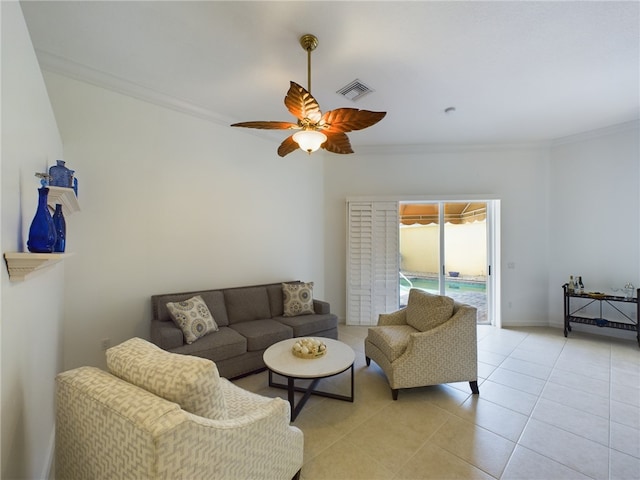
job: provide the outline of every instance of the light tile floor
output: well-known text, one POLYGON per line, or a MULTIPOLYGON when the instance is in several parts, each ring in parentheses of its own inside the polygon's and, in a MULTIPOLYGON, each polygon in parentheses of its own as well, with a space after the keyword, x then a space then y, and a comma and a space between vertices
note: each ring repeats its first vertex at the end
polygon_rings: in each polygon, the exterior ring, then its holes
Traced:
MULTIPOLYGON (((478 325, 479 372, 480 396, 472 396, 467 382, 400 391, 398 401, 393 401, 384 375, 374 362, 366 368, 363 341, 368 328, 340 325, 339 338, 355 349, 355 403, 312 396, 294 423, 305 435, 305 455, 302 476, 304 480, 329 479, 450 479, 455 478, 504 479, 640 479, 640 349, 632 336, 627 340, 573 331, 566 340, 561 330, 551 328, 499 329, 478 325)), ((286 397, 286 391, 267 387, 267 372, 235 380, 242 387, 264 395, 286 397)), ((319 387, 345 394, 349 392, 349 374, 322 380, 319 387)))

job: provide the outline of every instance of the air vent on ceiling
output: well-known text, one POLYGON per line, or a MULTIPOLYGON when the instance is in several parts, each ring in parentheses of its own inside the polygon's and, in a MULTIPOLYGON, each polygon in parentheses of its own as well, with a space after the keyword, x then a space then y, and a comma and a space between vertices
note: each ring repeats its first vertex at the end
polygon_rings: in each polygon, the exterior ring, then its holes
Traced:
POLYGON ((356 79, 347 85, 343 87, 336 92, 353 101, 357 100, 369 93, 375 91, 371 89, 371 88, 364 84, 360 80, 356 79))

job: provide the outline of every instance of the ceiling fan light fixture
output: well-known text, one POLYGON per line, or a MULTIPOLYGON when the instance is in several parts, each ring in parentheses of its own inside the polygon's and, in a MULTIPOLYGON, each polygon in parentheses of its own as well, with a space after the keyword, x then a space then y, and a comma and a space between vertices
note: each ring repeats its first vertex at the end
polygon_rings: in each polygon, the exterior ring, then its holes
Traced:
POLYGON ((283 157, 295 151, 299 148, 309 154, 321 148, 333 153, 342 154, 354 153, 346 133, 356 130, 361 130, 375 124, 385 117, 386 112, 376 112, 351 108, 339 108, 322 113, 317 101, 311 94, 311 53, 318 45, 317 38, 311 34, 301 36, 300 43, 307 55, 308 90, 292 81, 284 100, 285 107, 297 118, 297 123, 278 121, 256 121, 233 123, 231 127, 238 127, 274 130, 302 130, 287 137, 279 146, 277 152, 279 156, 283 157))
POLYGON ((298 132, 293 135, 293 140, 298 144, 300 148, 310 154, 313 152, 318 150, 321 146, 327 139, 327 136, 321 132, 314 130, 303 130, 298 132))

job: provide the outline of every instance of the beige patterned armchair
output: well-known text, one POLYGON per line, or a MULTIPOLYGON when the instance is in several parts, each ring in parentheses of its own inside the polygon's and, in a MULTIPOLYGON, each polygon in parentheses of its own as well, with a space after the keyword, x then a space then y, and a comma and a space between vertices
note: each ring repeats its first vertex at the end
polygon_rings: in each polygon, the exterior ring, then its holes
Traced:
POLYGON ((464 381, 468 381, 473 394, 479 394, 477 379, 477 327, 476 323, 477 311, 475 307, 459 303, 446 296, 435 295, 416 289, 411 289, 406 307, 396 312, 379 316, 378 326, 369 328, 368 335, 365 340, 365 352, 367 366, 372 358, 385 373, 391 388, 393 399, 397 400, 399 389, 464 381))
POLYGON ((289 403, 279 398, 268 398, 246 391, 219 377, 214 362, 200 358, 168 353, 141 339, 132 339, 107 351, 109 373, 93 367, 82 367, 59 374, 56 379, 56 476, 57 480, 74 479, 108 480, 181 479, 289 479, 299 476, 303 457, 303 433, 290 424, 289 403))

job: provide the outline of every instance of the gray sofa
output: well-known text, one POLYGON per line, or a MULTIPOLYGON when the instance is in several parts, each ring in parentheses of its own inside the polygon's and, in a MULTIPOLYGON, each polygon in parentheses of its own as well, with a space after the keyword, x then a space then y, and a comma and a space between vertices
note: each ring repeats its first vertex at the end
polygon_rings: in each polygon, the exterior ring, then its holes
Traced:
POLYGON ((234 378, 266 368, 262 356, 267 347, 287 338, 312 336, 338 339, 337 316, 331 313, 329 303, 319 300, 313 299, 315 313, 289 317, 283 317, 284 309, 282 283, 155 295, 151 297, 152 306, 151 341, 160 347, 170 352, 193 355, 209 359, 215 362, 221 377, 234 378), (179 302, 200 294, 220 329, 196 340, 193 344, 186 344, 181 329, 175 325, 166 306, 167 302, 179 302))

